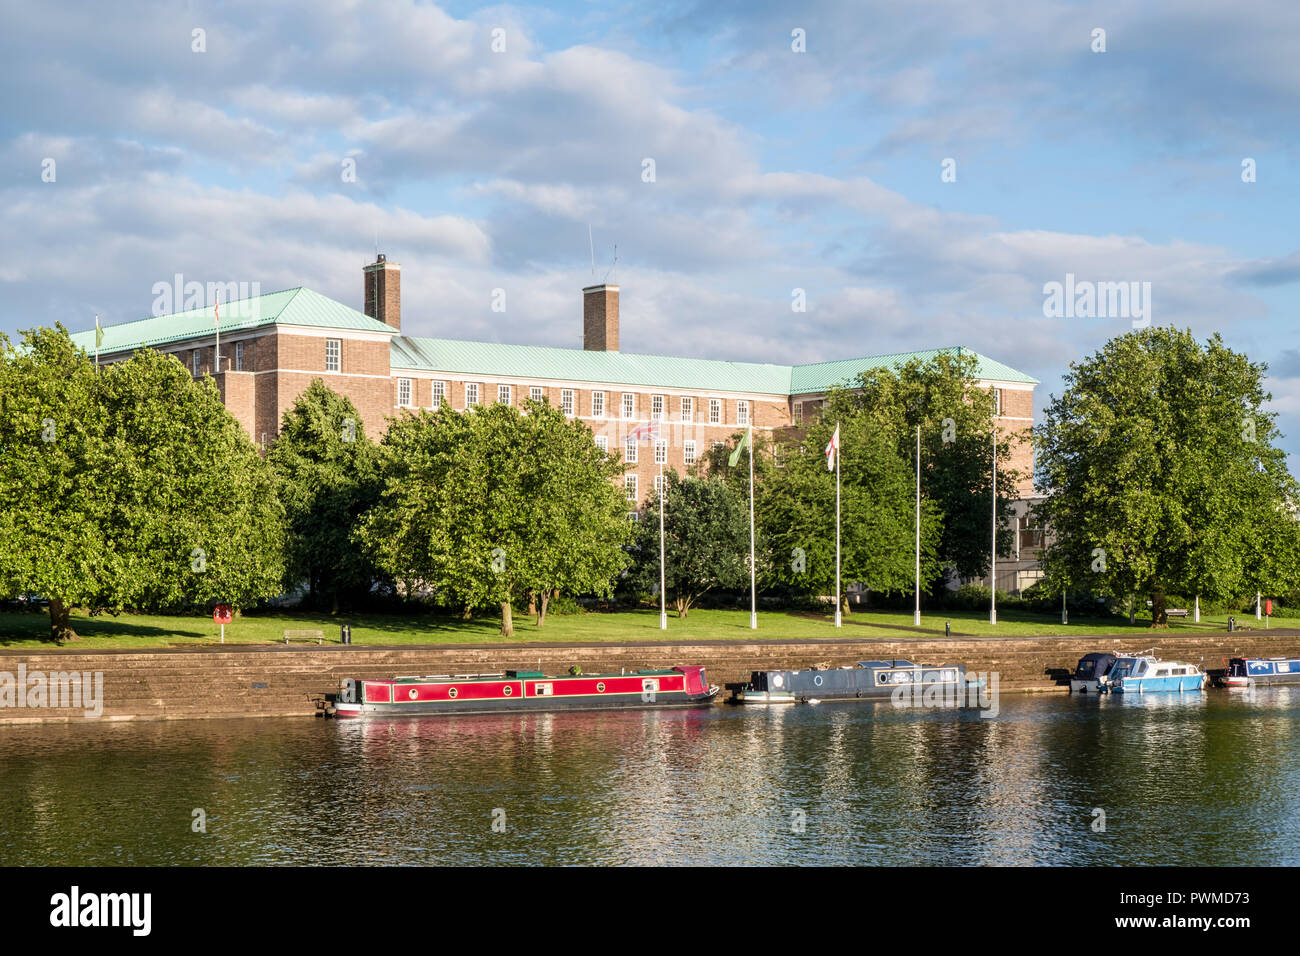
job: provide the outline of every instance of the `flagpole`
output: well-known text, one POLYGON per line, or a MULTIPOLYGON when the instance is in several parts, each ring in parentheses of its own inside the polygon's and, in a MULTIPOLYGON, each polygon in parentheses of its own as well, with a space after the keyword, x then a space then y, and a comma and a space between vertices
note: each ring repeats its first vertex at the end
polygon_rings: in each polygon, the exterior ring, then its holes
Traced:
MULTIPOLYGON (((837 628, 842 626, 841 597, 840 504, 840 450, 837 446, 834 450, 836 474, 836 584, 835 607, 835 624, 837 628)), ((835 432, 838 436, 838 422, 835 432)))
POLYGON ((752 422, 750 423, 748 439, 749 450, 750 532, 751 556, 750 554, 751 576, 751 629, 757 629, 756 608, 756 574, 754 512, 754 447, 752 439, 752 422))
POLYGON ((915 571, 916 575, 915 596, 914 626, 919 627, 921 622, 920 601, 920 430, 920 424, 917 428, 916 451, 916 521, 915 526, 916 556, 915 571))
POLYGON ((665 579, 666 575, 665 544, 665 526, 664 519, 666 483, 663 478, 663 463, 659 462, 659 515, 661 552, 660 585, 661 603, 660 630, 667 630, 665 579))
POLYGON ((214 353, 214 376, 220 372, 220 347, 219 324, 219 299, 214 299, 214 322, 216 338, 214 353))
POLYGON ((990 581, 991 585, 990 624, 997 625, 996 606, 996 521, 997 517, 996 498, 996 426, 994 425, 992 432, 993 451, 992 478, 992 535, 990 581))
POLYGON ((95 364, 96 372, 98 369, 98 361, 99 345, 102 334, 99 321, 99 316, 97 313, 95 317, 96 331, 95 360, 95 364))

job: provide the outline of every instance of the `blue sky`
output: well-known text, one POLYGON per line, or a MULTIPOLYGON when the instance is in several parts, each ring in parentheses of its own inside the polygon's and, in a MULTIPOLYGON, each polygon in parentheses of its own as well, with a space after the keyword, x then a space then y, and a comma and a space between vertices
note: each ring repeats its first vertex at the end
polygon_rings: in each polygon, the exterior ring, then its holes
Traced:
POLYGON ((1288 451, 1300 453, 1300 347, 1296 335, 1300 3, 1289 0, 1246 2, 1041 2, 587 3, 487 6, 407 0, 123 3, 6 4, 0 48, 6 109, 0 120, 0 199, 4 215, 0 332, 60 321, 73 330, 148 315, 159 280, 259 282, 264 292, 303 284, 359 308, 362 266, 379 248, 403 266, 403 324, 407 333, 576 346, 581 334, 580 288, 592 280, 587 228, 595 237, 598 279, 607 273, 617 243, 624 349, 781 363, 964 344, 1041 378, 1040 409, 1068 367, 1132 325, 1122 317, 1055 319, 1043 316, 1043 285, 1073 272, 1080 280, 1151 282, 1153 323, 1222 333, 1230 345, 1266 363, 1288 451), (808 311, 791 312, 792 289, 806 289, 808 311), (506 289, 506 313, 490 310, 495 288, 506 289), (956 182, 941 181, 943 160, 955 160, 956 182), (1256 182, 1241 181, 1245 158, 1255 160, 1256 182), (642 181, 644 159, 655 160, 655 182, 642 181), (1106 52, 1094 52, 1094 29, 1105 29, 1106 52), (55 160, 55 181, 41 181, 44 160, 55 160), (340 174, 346 159, 356 161, 355 183, 340 174), (793 30, 803 30, 805 52, 792 50, 793 30), (205 51, 194 52, 193 30, 204 30, 205 51))

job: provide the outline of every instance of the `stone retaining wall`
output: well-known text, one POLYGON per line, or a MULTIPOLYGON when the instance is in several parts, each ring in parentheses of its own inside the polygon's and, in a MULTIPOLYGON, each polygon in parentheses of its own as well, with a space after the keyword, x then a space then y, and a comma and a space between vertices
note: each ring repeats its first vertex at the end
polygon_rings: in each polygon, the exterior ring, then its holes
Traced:
MULTIPOLYGON (((318 713, 326 695, 334 693, 340 679, 532 669, 561 674, 576 663, 587 673, 704 663, 712 683, 744 680, 753 669, 851 665, 858 660, 904 658, 920 663, 960 663, 973 671, 998 672, 1002 691, 1062 691, 1058 672, 1071 668, 1085 652, 1117 649, 1133 652, 1150 649, 1161 658, 1189 661, 1208 669, 1219 668, 1228 656, 1300 656, 1300 634, 1278 630, 1186 635, 932 639, 573 644, 455 645, 414 647, 267 645, 121 651, 0 651, 0 670, 16 676, 21 664, 31 673, 85 671, 103 674, 103 720, 204 718, 246 716, 310 716, 318 713)), ((86 720, 82 710, 0 707, 0 723, 86 720)))

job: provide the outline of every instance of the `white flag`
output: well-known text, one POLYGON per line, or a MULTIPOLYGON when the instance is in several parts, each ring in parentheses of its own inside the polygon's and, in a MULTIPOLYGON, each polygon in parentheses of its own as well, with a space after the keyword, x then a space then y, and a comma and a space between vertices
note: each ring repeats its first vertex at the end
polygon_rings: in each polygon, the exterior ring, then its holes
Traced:
POLYGON ((839 453, 840 443, 839 426, 837 425, 831 440, 826 447, 825 453, 827 457, 827 465, 829 472, 835 469, 836 458, 839 453))

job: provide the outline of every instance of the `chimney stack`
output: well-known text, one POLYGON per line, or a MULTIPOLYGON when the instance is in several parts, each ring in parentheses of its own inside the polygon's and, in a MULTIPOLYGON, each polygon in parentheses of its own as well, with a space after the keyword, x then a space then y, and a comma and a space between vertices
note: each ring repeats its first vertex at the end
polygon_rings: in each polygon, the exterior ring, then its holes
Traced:
POLYGON ((377 254, 377 262, 363 267, 364 285, 364 308, 365 314, 392 327, 400 332, 400 264, 388 262, 384 254, 377 254))
POLYGON ((619 285, 601 284, 583 289, 584 303, 584 349, 595 351, 619 351, 619 285))

